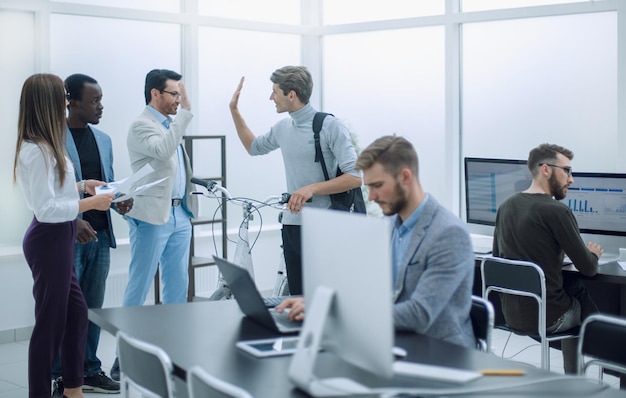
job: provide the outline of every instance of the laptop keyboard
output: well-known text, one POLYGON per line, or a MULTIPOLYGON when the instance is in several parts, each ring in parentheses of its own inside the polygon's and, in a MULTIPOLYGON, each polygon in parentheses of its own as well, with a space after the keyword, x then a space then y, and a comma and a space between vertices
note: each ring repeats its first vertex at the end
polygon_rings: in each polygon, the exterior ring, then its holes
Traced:
POLYGON ((280 304, 282 301, 291 296, 280 296, 276 297, 264 297, 263 300, 265 304, 266 307, 271 308, 276 306, 280 304))
POLYGON ((285 311, 281 313, 278 312, 272 309, 270 309, 270 313, 274 319, 277 324, 280 325, 284 326, 286 328, 293 328, 294 326, 298 326, 303 322, 299 321, 293 321, 289 319, 288 320, 288 315, 289 311, 285 311))

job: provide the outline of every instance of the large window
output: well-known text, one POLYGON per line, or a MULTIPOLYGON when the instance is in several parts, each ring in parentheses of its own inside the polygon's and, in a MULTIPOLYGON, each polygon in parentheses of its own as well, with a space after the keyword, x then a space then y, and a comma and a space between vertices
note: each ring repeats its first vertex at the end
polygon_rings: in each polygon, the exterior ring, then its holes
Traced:
MULTIPOLYGON (((72 73, 84 73, 96 79, 102 88, 104 109, 103 117, 97 127, 110 135, 113 143, 115 178, 119 179, 128 177, 131 173, 126 142, 127 132, 131 123, 145 108, 144 90, 145 76, 151 70, 157 68, 170 69, 181 72, 181 30, 179 25, 160 23, 54 14, 51 18, 50 50, 51 54, 51 71, 64 79, 72 73)), ((120 217, 115 216, 112 221, 120 227, 113 226, 120 237, 125 237, 127 230, 126 222, 120 217)))
POLYGON ((384 1, 376 0, 323 0, 323 23, 327 25, 395 19, 435 15, 439 15, 444 13, 445 5, 445 0, 388 0, 384 1))
POLYGON ((3 188, 3 204, 0 208, 0 218, 4 226, 0 231, 0 248, 20 245, 24 231, 27 227, 32 217, 32 212, 28 211, 24 205, 22 193, 19 186, 13 186, 13 170, 17 132, 17 123, 21 88, 26 78, 35 72, 36 57, 35 50, 35 31, 34 14, 25 12, 9 12, 0 10, 0 46, 3 54, 0 58, 0 75, 5 77, 3 84, 3 93, 0 97, 0 107, 3 115, 0 119, 0 130, 4 133, 0 134, 0 170, 4 170, 0 175, 0 184, 3 188))
POLYGON ((84 5, 97 6, 115 7, 133 9, 139 9, 152 11, 175 12, 180 12, 181 6, 181 0, 50 0, 56 2, 60 1, 80 4, 84 5))
MULTIPOLYGON (((282 157, 279 149, 263 157, 253 157, 249 156, 237 136, 229 109, 229 103, 241 77, 245 76, 245 81, 239 102, 239 108, 248 125, 255 135, 264 134, 280 119, 290 116, 286 113, 277 114, 274 103, 269 100, 272 84, 269 78, 274 70, 283 66, 300 64, 300 40, 298 36, 293 35, 211 28, 201 28, 199 34, 199 109, 195 112, 199 119, 199 134, 227 134, 228 188, 234 196, 245 196, 260 200, 272 195, 280 194, 286 190, 282 157)), ((209 169, 211 160, 217 158, 217 154, 206 153, 196 163, 198 172, 209 169)), ((234 219, 239 218, 241 212, 230 212, 234 219)), ((275 217, 267 222, 274 223, 275 217)))
POLYGON ((445 177, 444 172, 445 150, 445 120, 444 116, 445 92, 444 31, 442 27, 424 28, 328 36, 324 39, 323 100, 323 111, 330 112, 344 120, 357 137, 360 146, 364 147, 380 136, 387 134, 396 134, 404 136, 413 142, 420 158, 421 170, 420 177, 425 189, 442 198, 444 187, 441 182, 445 177))
POLYGON ((300 1, 290 0, 265 0, 261 1, 257 0, 200 0, 198 3, 200 16, 201 15, 268 22, 296 25, 300 23, 300 1))
POLYGON ((462 11, 477 11, 495 9, 515 8, 524 7, 560 4, 582 2, 589 2, 594 0, 462 0, 462 11))
POLYGON ((462 133, 464 155, 505 158, 526 158, 528 150, 544 142, 557 143, 575 151, 574 168, 579 171, 615 171, 615 160, 618 156, 617 137, 617 30, 616 13, 609 12, 471 24, 463 26, 463 103, 462 133))

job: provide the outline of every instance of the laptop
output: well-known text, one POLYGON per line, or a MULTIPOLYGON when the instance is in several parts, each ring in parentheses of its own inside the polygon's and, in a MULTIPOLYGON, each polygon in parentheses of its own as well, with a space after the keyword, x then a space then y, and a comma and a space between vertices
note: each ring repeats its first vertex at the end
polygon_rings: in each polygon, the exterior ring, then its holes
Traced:
POLYGON ((256 286, 252 278, 247 270, 224 259, 213 255, 213 257, 223 277, 231 291, 241 310, 247 317, 267 328, 276 332, 283 333, 296 333, 300 331, 302 327, 302 321, 292 321, 287 318, 287 311, 279 313, 273 308, 267 308, 261 295, 258 291, 256 286))

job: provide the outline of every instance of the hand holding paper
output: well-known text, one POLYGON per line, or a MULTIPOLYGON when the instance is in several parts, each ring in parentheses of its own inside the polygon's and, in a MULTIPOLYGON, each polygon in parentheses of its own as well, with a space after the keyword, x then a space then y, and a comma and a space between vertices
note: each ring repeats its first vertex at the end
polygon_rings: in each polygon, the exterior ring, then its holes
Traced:
POLYGON ((113 200, 113 203, 115 203, 128 200, 128 199, 132 198, 138 194, 160 183, 168 178, 169 177, 165 177, 147 184, 136 187, 131 191, 128 193, 120 196, 113 200))
POLYGON ((104 193, 123 194, 112 201, 113 203, 117 203, 125 201, 146 190, 153 186, 158 184, 168 178, 167 177, 139 186, 134 186, 137 182, 152 173, 154 170, 148 163, 131 176, 121 180, 110 182, 105 186, 96 187, 96 194, 104 193))
POLYGON ((110 182, 105 186, 96 187, 96 194, 103 193, 120 193, 129 192, 134 184, 141 179, 145 177, 155 170, 148 164, 146 164, 139 170, 129 177, 121 180, 110 182))

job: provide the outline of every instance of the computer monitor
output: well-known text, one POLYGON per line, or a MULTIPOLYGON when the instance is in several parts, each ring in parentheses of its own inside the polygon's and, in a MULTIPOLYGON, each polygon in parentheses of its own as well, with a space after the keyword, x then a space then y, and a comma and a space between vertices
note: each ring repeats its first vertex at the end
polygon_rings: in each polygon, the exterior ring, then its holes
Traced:
POLYGON ((626 236, 626 174, 606 173, 593 173, 573 172, 574 181, 568 190, 566 197, 562 200, 573 212, 577 220, 580 232, 584 233, 605 235, 626 236))
POLYGON ((306 299, 306 315, 297 351, 294 355, 289 371, 290 378, 299 387, 314 396, 335 396, 369 391, 361 386, 345 378, 320 379, 312 373, 320 347, 349 363, 380 376, 389 377, 393 375, 393 348, 394 336, 392 306, 392 273, 390 240, 391 226, 388 219, 369 217, 364 215, 325 209, 305 208, 302 215, 302 248, 304 292, 306 299))
POLYGON ((466 219, 468 223, 494 226, 495 224, 497 210, 500 204, 513 194, 525 190, 531 185, 532 177, 525 160, 497 159, 465 157, 464 162, 465 174, 466 219))

